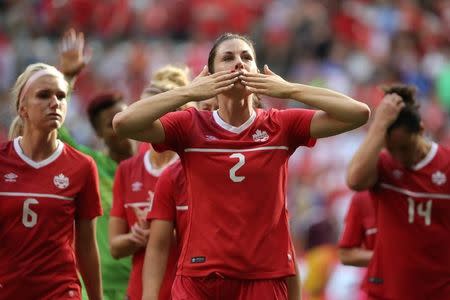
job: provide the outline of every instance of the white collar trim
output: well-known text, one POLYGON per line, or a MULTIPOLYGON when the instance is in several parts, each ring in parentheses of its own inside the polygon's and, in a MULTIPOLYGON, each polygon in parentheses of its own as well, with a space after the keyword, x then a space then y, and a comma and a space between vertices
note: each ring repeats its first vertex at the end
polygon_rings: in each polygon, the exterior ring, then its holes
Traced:
POLYGON ((144 164, 146 171, 151 175, 156 176, 154 177, 159 177, 161 174, 165 169, 167 167, 177 161, 179 157, 178 155, 175 155, 167 164, 160 168, 155 168, 152 164, 150 158, 150 150, 147 150, 143 156, 144 164))
POLYGON ((221 127, 224 129, 233 133, 239 134, 245 130, 252 124, 256 117, 256 113, 253 109, 252 112, 248 120, 244 123, 238 127, 236 127, 227 123, 221 119, 218 113, 218 109, 213 112, 213 117, 215 122, 221 127))
POLYGON ((436 154, 438 149, 438 147, 437 143, 433 142, 431 144, 431 148, 427 154, 422 160, 412 167, 412 170, 416 171, 424 167, 430 163, 432 161, 436 154))
POLYGON ((61 154, 64 147, 64 143, 63 143, 59 140, 57 140, 57 147, 55 151, 47 158, 41 161, 37 162, 33 160, 26 156, 21 147, 19 142, 22 138, 23 137, 18 137, 13 140, 14 149, 19 157, 26 163, 32 167, 36 169, 38 169, 48 165, 56 160, 61 154))

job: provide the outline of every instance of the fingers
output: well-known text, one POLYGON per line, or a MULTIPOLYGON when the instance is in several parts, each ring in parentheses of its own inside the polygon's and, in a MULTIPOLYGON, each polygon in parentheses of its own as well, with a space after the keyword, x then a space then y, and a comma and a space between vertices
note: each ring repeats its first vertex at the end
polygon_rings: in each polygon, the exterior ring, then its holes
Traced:
POLYGON ((202 70, 197 76, 198 77, 203 77, 209 75, 208 67, 205 65, 202 70))
POLYGON ((264 74, 269 75, 276 75, 275 73, 270 70, 267 64, 264 65, 264 71, 263 69, 264 74))

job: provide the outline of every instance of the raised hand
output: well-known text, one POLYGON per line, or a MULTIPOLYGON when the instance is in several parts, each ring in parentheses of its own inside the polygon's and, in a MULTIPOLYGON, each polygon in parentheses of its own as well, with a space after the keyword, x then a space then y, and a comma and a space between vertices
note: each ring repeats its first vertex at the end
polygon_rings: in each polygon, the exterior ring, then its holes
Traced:
POLYGON ((266 64, 264 67, 263 73, 243 73, 240 77, 242 84, 246 86, 248 91, 257 94, 261 94, 273 97, 282 98, 289 98, 293 91, 292 84, 284 80, 283 78, 271 71, 266 64))
POLYGON ((188 85, 189 97, 191 101, 200 101, 205 100, 211 98, 232 88, 235 82, 237 82, 242 72, 238 71, 223 71, 212 74, 209 74, 207 67, 205 66, 200 74, 188 85))
POLYGON ((150 229, 148 228, 142 228, 140 224, 139 223, 135 223, 131 228, 130 233, 131 234, 130 239, 137 245, 141 247, 145 247, 147 243, 149 235, 150 229))
POLYGON ((374 119, 374 123, 381 125, 386 128, 390 126, 397 118, 400 112, 404 108, 405 104, 401 97, 398 94, 394 93, 392 94, 388 94, 384 96, 377 108, 374 119))
POLYGON ((81 71, 89 62, 91 58, 91 49, 85 49, 85 44, 84 35, 81 31, 77 34, 74 29, 69 29, 64 35, 60 42, 59 51, 59 68, 62 73, 66 76, 71 78, 77 76, 81 71))

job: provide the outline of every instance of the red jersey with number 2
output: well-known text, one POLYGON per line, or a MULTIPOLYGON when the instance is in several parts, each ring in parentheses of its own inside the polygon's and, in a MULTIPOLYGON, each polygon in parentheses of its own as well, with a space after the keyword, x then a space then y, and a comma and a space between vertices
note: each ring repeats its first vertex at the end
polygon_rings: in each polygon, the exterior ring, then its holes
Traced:
POLYGON ((293 251, 290 240, 286 210, 286 189, 287 163, 290 156, 298 146, 313 146, 316 140, 310 137, 310 124, 315 111, 299 109, 280 110, 272 109, 268 111, 260 110, 254 111, 248 120, 239 127, 232 126, 221 119, 217 111, 211 112, 188 109, 184 111, 169 113, 160 119, 164 128, 166 140, 163 144, 153 146, 158 151, 169 149, 176 151, 180 156, 186 175, 189 198, 189 223, 186 231, 177 274, 188 276, 206 276, 212 273, 218 273, 222 276, 245 279, 259 279, 283 277, 295 274, 294 268, 293 251))
POLYGON ((89 157, 66 145, 59 141, 56 151, 48 158, 39 162, 33 161, 24 154, 20 146, 19 137, 13 141, 0 145, 0 299, 81 299, 80 286, 77 274, 74 247, 74 219, 92 219, 102 214, 99 192, 97 170, 94 161, 89 157))
POLYGON ((406 169, 398 163, 385 151, 380 154, 378 169, 379 179, 377 186, 371 192, 371 196, 375 197, 376 203, 378 233, 375 251, 368 270, 368 278, 366 284, 370 295, 388 299, 396 299, 421 300, 425 299, 442 300, 448 300, 450 296, 450 150, 433 143, 431 149, 424 159, 411 169, 406 169))

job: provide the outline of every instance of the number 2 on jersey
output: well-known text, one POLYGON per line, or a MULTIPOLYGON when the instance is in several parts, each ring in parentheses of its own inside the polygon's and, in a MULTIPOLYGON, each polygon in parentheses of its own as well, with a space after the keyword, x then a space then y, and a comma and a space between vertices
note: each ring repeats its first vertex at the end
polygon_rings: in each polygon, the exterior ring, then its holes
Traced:
POLYGON ((22 222, 25 227, 30 228, 36 225, 37 221, 37 214, 32 209, 31 211, 30 205, 36 204, 40 203, 35 199, 31 198, 29 198, 24 201, 23 205, 23 209, 22 222))
POLYGON ((425 225, 429 226, 431 223, 432 200, 428 200, 427 202, 419 203, 416 205, 413 199, 412 198, 408 198, 408 221, 410 224, 414 223, 415 213, 417 207, 417 215, 424 218, 425 225))
POLYGON ((236 175, 236 171, 240 169, 245 163, 245 156, 241 153, 234 153, 228 157, 233 158, 238 158, 239 160, 229 171, 229 175, 231 180, 234 182, 238 183, 243 181, 245 178, 245 176, 238 176, 236 175))

